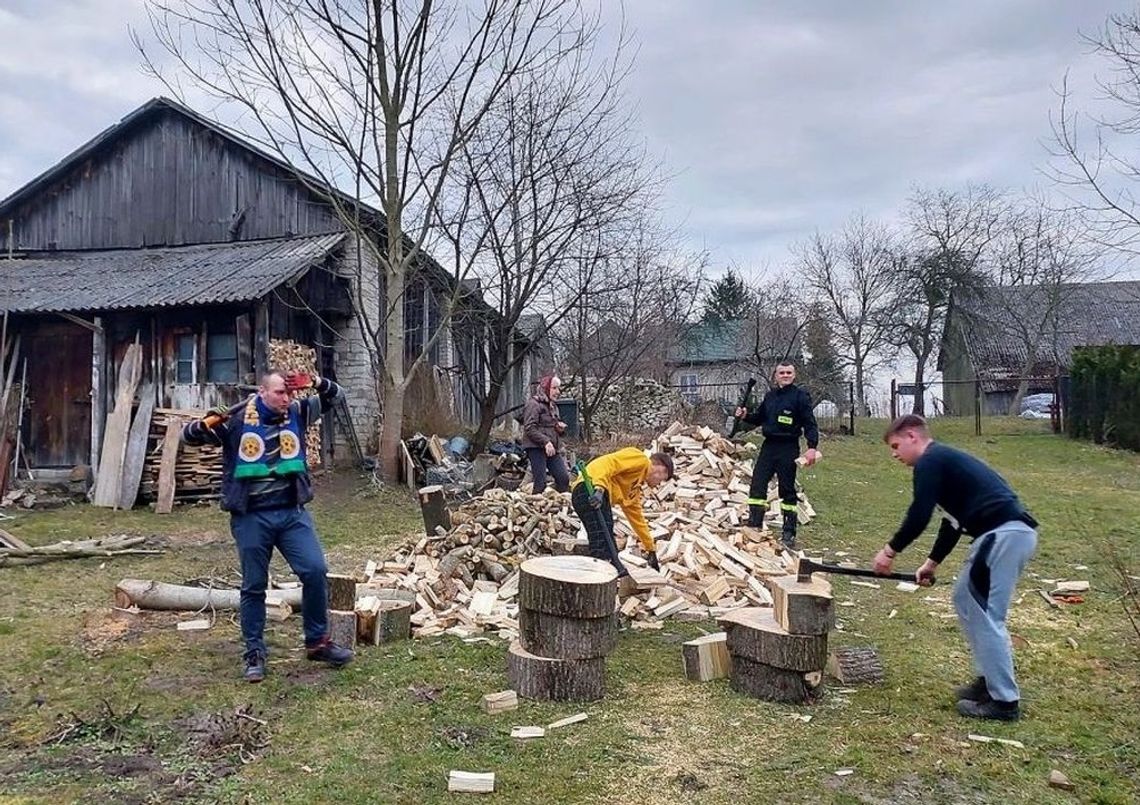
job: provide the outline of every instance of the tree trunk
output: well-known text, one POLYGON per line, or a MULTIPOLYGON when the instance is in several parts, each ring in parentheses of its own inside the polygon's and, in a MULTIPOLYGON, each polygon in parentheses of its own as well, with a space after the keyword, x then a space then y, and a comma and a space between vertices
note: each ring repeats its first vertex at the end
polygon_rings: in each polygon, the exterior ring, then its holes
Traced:
MULTIPOLYGON (((237 590, 223 590, 184 586, 140 579, 123 579, 118 583, 114 594, 116 606, 127 608, 133 605, 142 609, 180 611, 196 611, 211 608, 218 610, 237 610, 241 593, 237 590)), ((271 605, 280 602, 286 603, 295 609, 300 609, 302 597, 301 587, 287 590, 269 590, 266 594, 266 602, 271 605)))
POLYGON ((870 413, 866 402, 865 391, 865 378, 864 361, 860 358, 854 362, 855 378, 855 403, 857 412, 860 416, 869 417, 870 413))
POLYGON ((1036 345, 1031 345, 1027 352, 1027 359, 1021 370, 1021 378, 1018 384, 1017 389, 1007 412, 1009 416, 1019 416, 1021 403, 1028 390, 1029 376, 1036 362, 1036 355, 1037 349, 1036 345))
POLYGON ((912 413, 921 416, 925 416, 925 392, 924 388, 925 366, 929 354, 921 356, 916 356, 916 365, 914 377, 915 387, 916 392, 913 400, 912 413))

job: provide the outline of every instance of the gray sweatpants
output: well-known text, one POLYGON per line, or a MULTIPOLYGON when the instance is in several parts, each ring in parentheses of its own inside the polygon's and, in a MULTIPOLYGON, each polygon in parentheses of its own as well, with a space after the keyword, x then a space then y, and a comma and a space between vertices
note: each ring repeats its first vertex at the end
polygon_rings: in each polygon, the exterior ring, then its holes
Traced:
POLYGON ((961 628, 970 647, 976 672, 985 678, 990 696, 997 701, 1010 702, 1020 700, 1020 695, 1014 674, 1011 640, 1006 625, 1006 619, 1017 581, 1036 549, 1037 535, 1034 529, 1021 521, 1010 521, 978 538, 971 547, 956 583, 953 598, 961 628))

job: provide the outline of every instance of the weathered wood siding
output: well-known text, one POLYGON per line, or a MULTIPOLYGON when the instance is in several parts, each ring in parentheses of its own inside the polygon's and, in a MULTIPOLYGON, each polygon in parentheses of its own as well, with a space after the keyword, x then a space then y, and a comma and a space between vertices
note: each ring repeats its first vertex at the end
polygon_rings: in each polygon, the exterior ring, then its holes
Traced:
MULTIPOLYGON (((128 248, 254 239, 334 231, 342 228, 334 215, 280 168, 169 109, 158 109, 136 122, 128 136, 112 142, 13 212, 15 247, 20 250, 128 248), (245 211, 239 227, 235 221, 245 211)), ((0 229, 0 243, 7 247, 7 224, 0 229)))

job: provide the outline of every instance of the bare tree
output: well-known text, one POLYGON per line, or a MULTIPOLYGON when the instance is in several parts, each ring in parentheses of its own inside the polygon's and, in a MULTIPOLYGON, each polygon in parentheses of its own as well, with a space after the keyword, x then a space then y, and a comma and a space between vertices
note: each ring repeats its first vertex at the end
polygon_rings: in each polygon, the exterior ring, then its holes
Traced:
MULTIPOLYGON (((453 277, 438 326, 411 362, 405 362, 404 291, 412 274, 431 265, 422 251, 437 222, 437 213, 449 177, 463 149, 504 90, 517 76, 541 72, 581 46, 582 21, 579 4, 573 0, 486 0, 478 5, 428 0, 147 0, 154 38, 173 58, 178 72, 166 82, 177 95, 182 79, 242 111, 246 135, 300 168, 297 176, 334 209, 346 228, 357 236, 357 318, 379 377, 383 416, 379 439, 381 467, 387 478, 396 476, 406 391, 413 375, 447 325, 463 277, 453 277), (379 221, 354 201, 375 202, 383 215, 379 221)), ((148 66, 162 77, 141 36, 134 36, 148 66)))
POLYGON ((968 326, 994 329, 1007 341, 1015 345, 1020 359, 1018 386, 1009 408, 1009 415, 1017 415, 1031 377, 1041 373, 1040 363, 1048 364, 1051 373, 1068 361, 1067 344, 1064 338, 1071 318, 1090 314, 1083 308, 1089 304, 1082 288, 1085 283, 1104 278, 1099 252, 1090 241, 1080 220, 1074 214, 1052 210, 1044 200, 1031 198, 1010 208, 1004 218, 994 252, 994 277, 998 285, 984 291, 984 307, 976 306, 967 318, 968 326))
POLYGON ((582 30, 578 51, 541 73, 531 71, 511 82, 489 111, 480 130, 462 148, 462 159, 454 175, 455 197, 463 202, 442 221, 458 260, 468 260, 496 314, 488 317, 487 385, 471 383, 470 390, 480 404, 480 422, 472 443, 481 449, 498 417, 507 382, 546 331, 534 332, 526 342, 516 338, 516 324, 525 313, 543 313, 544 328, 556 327, 589 288, 611 287, 617 278, 604 273, 604 267, 624 250, 625 230, 645 207, 654 180, 644 166, 643 150, 633 144, 631 116, 620 95, 620 85, 628 68, 624 54, 627 39, 620 34, 613 51, 599 64, 593 60, 599 30, 595 17, 592 26, 582 30))
POLYGON ((557 332, 557 342, 577 397, 586 438, 594 438, 594 414, 616 385, 633 376, 647 376, 663 369, 671 346, 681 336, 700 299, 707 262, 707 255, 689 253, 677 245, 671 235, 660 232, 648 221, 642 220, 617 252, 593 268, 580 265, 580 282, 593 269, 608 278, 604 284, 586 282, 586 292, 581 294, 557 332))
POLYGON ((978 287, 986 280, 984 274, 987 251, 998 233, 1003 201, 999 193, 986 185, 970 185, 961 190, 919 188, 912 194, 904 214, 909 233, 908 251, 901 263, 899 302, 895 309, 893 342, 910 353, 914 361, 914 413, 925 414, 925 372, 941 338, 951 297, 978 287))
POLYGON ((1102 31, 1085 39, 1107 63, 1108 74, 1097 77, 1104 111, 1081 114, 1072 108, 1067 76, 1059 92, 1060 100, 1056 115, 1051 115, 1052 137, 1050 174, 1063 189, 1070 203, 1069 211, 1080 212, 1087 226, 1089 237, 1101 244, 1134 255, 1140 245, 1140 210, 1134 189, 1140 180, 1140 159, 1136 159, 1133 138, 1140 130, 1140 11, 1109 15, 1102 31))
POLYGON ((871 371, 887 357, 892 348, 895 314, 898 304, 899 252, 887 229, 861 215, 855 215, 837 236, 828 236, 818 233, 807 242, 797 247, 798 271, 830 324, 843 366, 851 370, 855 386, 856 406, 863 415, 869 415, 866 394, 871 371))

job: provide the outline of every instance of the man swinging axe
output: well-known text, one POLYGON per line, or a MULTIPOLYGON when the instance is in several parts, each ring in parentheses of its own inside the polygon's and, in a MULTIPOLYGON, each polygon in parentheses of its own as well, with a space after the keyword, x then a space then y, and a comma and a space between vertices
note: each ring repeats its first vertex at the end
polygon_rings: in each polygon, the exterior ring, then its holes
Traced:
POLYGON ((587 465, 578 464, 579 475, 571 491, 571 502, 586 530, 591 556, 612 563, 621 578, 629 574, 619 557, 614 534, 612 503, 621 506, 637 538, 646 552, 649 566, 659 570, 654 540, 650 534, 642 509, 642 486, 655 487, 674 476, 673 458, 663 453, 653 453, 650 457, 638 448, 630 447, 597 457, 587 465))
POLYGON ((974 682, 956 690, 958 713, 971 717, 1010 721, 1020 718, 1019 691, 1014 676, 1011 642, 1005 621, 1017 582, 1037 545, 1036 523, 1004 479, 986 464, 971 455, 934 441, 923 418, 912 414, 895 419, 883 437, 893 457, 913 469, 913 500, 898 531, 874 558, 874 570, 883 576, 891 572, 894 558, 924 531, 937 505, 944 513, 939 533, 927 559, 914 575, 918 584, 930 584, 937 567, 955 547, 963 531, 971 535, 974 541, 959 574, 953 595, 959 623, 969 645, 978 675, 974 682))
POLYGON ((789 361, 782 361, 775 369, 776 387, 769 391, 758 406, 750 410, 743 406, 737 408, 735 414, 744 423, 761 427, 764 440, 756 460, 750 484, 748 526, 762 529, 767 500, 767 487, 774 473, 777 477, 783 518, 782 541, 789 548, 795 546, 797 525, 797 499, 795 487, 800 434, 805 436, 808 448, 801 462, 806 466, 812 466, 821 456, 818 450, 819 434, 809 392, 795 385, 796 367, 789 361))

